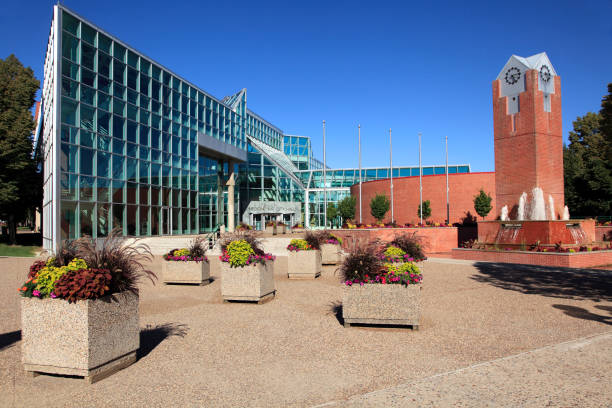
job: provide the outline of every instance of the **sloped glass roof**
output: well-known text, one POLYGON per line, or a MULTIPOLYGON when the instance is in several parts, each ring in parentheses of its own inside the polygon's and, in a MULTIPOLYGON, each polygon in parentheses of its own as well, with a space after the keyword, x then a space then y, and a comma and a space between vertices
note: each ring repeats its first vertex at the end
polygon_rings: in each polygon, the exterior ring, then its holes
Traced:
POLYGON ((274 148, 248 135, 247 136, 248 141, 262 154, 278 167, 303 188, 302 182, 295 174, 298 170, 294 163, 281 151, 274 148))

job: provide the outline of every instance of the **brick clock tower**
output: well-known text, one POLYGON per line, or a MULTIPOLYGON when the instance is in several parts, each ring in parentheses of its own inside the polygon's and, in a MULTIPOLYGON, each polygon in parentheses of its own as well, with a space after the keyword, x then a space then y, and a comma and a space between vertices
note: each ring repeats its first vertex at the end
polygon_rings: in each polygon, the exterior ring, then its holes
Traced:
POLYGON ((561 90, 560 81, 545 52, 526 58, 512 55, 492 85, 493 94, 495 168, 496 204, 498 211, 507 204, 511 219, 516 219, 519 199, 523 192, 530 194, 534 186, 543 189, 546 206, 549 202, 549 196, 553 197, 555 218, 560 219, 563 213, 564 205, 563 157, 562 142, 561 90))

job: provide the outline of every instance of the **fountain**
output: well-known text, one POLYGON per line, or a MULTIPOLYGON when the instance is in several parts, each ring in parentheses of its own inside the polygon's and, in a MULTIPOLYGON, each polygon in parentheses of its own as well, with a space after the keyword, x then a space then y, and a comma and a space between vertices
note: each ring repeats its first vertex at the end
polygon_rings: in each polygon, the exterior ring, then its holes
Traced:
POLYGON ((526 216, 526 209, 527 193, 523 192, 519 199, 518 210, 518 214, 517 219, 520 220, 524 220, 526 219, 525 214, 526 216))
POLYGON ((530 215, 529 220, 546 220, 546 214, 544 198, 543 190, 538 187, 534 187, 532 191, 532 199, 530 209, 530 215))
POLYGON ((567 221, 571 218, 570 217, 568 206, 566 206, 568 205, 564 206, 563 217, 562 215, 562 220, 567 221))
POLYGON ((548 206, 549 216, 548 220, 554 220, 556 219, 554 205, 554 200, 552 196, 553 195, 549 195, 549 201, 548 199, 549 204, 548 206))
POLYGON ((507 221, 509 220, 508 211, 508 206, 506 205, 504 205, 501 210, 501 214, 500 217, 501 221, 507 221))
POLYGON ((548 207, 545 205, 543 189, 536 187, 531 190, 530 196, 524 191, 520 196, 518 202, 518 209, 516 221, 509 218, 507 206, 502 207, 500 221, 483 221, 478 223, 478 241, 486 245, 505 245, 510 247, 517 246, 532 245, 538 243, 544 246, 552 246, 558 243, 566 245, 582 245, 589 244, 595 240, 594 220, 569 220, 569 212, 566 205, 562 219, 557 221, 554 212, 554 198, 549 194, 548 207))

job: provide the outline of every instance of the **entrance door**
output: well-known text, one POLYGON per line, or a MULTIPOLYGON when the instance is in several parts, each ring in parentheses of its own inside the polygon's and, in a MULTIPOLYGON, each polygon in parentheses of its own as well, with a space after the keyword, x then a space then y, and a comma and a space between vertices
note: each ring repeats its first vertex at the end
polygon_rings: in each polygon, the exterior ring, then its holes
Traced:
POLYGON ((162 231, 162 235, 171 235, 172 233, 172 221, 171 212, 169 208, 170 207, 162 207, 162 215, 161 219, 162 231))

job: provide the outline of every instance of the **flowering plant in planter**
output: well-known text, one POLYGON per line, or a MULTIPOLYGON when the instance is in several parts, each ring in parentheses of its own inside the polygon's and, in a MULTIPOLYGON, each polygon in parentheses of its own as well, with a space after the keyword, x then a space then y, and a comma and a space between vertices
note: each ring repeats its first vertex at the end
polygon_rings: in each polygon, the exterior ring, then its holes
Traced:
POLYGON ((238 240, 230 242, 227 246, 222 252, 219 259, 223 262, 229 263, 231 267, 243 267, 252 264, 261 263, 265 264, 266 260, 274 260, 275 258, 273 255, 264 253, 265 254, 257 254, 249 243, 244 240, 238 240))
POLYGON ((266 222, 266 227, 273 227, 278 225, 276 221, 270 221, 266 222))
POLYGON ((145 244, 126 245, 120 230, 114 230, 101 242, 85 237, 63 244, 56 254, 43 262, 37 261, 31 266, 28 279, 20 289, 23 298, 21 302, 22 330, 22 363, 26 371, 82 376, 89 382, 93 382, 133 363, 140 343, 138 309, 138 284, 142 278, 149 278, 154 284, 156 275, 144 266, 143 262, 151 260, 153 255, 145 244))
POLYGON ((314 250, 314 248, 310 245, 309 245, 307 241, 303 239, 292 239, 287 247, 287 250, 294 252, 303 251, 314 250))
POLYGON ((55 256, 48 257, 46 261, 37 261, 30 267, 29 278, 19 290, 23 297, 52 298, 66 299, 71 302, 87 299, 95 299, 109 294, 121 292, 126 290, 138 293, 137 283, 143 278, 148 278, 153 282, 156 277, 154 273, 144 267, 142 262, 151 259, 152 255, 146 245, 123 245, 123 237, 119 236, 120 231, 113 231, 108 237, 103 240, 100 247, 89 237, 83 237, 75 241, 63 243, 55 256), (72 290, 65 290, 67 284, 72 290), (55 290, 59 286, 62 290, 55 290))
POLYGON ((221 241, 221 249, 222 253, 219 258, 222 262, 230 264, 230 267, 241 267, 256 263, 264 263, 269 260, 275 260, 275 256, 269 253, 265 253, 261 247, 260 241, 253 236, 251 232, 227 233, 221 241))
POLYGON ((164 260, 169 261, 187 261, 204 262, 208 262, 208 259, 205 255, 206 250, 204 244, 204 239, 201 237, 197 237, 191 241, 188 248, 174 249, 163 255, 164 260))
POLYGON ((259 241, 249 232, 236 232, 225 234, 221 241, 222 254, 220 258, 221 264, 221 293, 224 301, 255 301, 260 303, 272 298, 275 294, 274 275, 272 265, 267 261, 274 261, 275 257, 263 251, 259 241))
POLYGON ((241 222, 239 226, 236 229, 239 231, 249 231, 253 229, 254 228, 250 225, 245 223, 246 222, 241 222))

